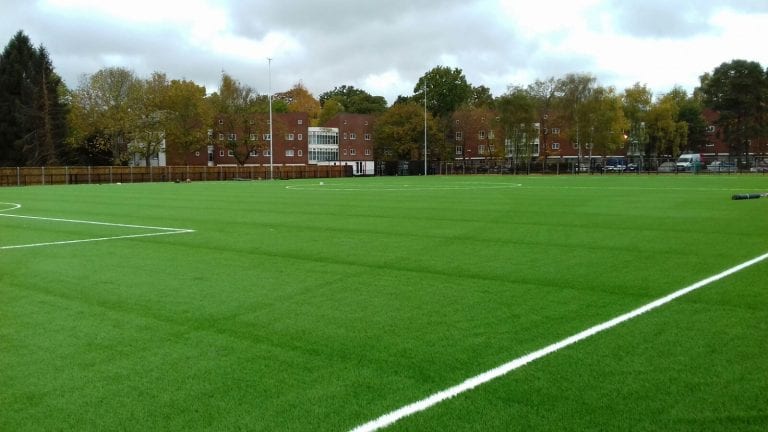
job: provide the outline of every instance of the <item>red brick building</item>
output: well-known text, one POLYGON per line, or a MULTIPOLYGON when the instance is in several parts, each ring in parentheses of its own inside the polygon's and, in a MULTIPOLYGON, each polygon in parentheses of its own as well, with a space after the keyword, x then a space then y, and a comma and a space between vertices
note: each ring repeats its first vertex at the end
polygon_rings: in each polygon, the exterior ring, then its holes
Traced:
POLYGON ((322 126, 338 129, 339 157, 339 163, 343 165, 349 165, 353 167, 353 171, 355 175, 374 175, 374 151, 373 128, 375 120, 375 116, 368 114, 362 114, 340 113, 322 126))

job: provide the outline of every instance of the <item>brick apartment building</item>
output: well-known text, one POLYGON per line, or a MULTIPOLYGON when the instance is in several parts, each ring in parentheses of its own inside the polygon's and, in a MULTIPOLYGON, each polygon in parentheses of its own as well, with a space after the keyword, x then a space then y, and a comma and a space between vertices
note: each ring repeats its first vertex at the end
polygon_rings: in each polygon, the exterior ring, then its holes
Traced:
MULTIPOLYGON (((269 134, 269 114, 253 114, 246 120, 232 121, 224 116, 218 116, 205 145, 187 155, 169 151, 166 157, 168 165, 231 166, 242 164, 248 166, 284 166, 341 165, 351 166, 354 175, 374 175, 374 131, 375 115, 341 113, 319 127, 310 127, 307 113, 274 113, 273 118, 273 138, 269 134), (272 156, 270 160, 270 141, 272 145, 272 156)), ((615 150, 607 154, 589 146, 591 139, 589 131, 580 131, 580 136, 570 136, 556 114, 543 114, 531 129, 535 136, 528 149, 513 151, 511 140, 507 139, 496 111, 475 109, 457 111, 452 117, 446 139, 452 157, 441 163, 478 172, 489 168, 509 166, 512 157, 528 159, 533 162, 576 166, 577 162, 588 165, 601 164, 605 158, 623 158, 629 161, 638 161, 644 150, 637 142, 616 134, 615 150)), ((708 124, 706 145, 699 151, 707 162, 727 158, 730 153, 714 124, 717 119, 717 113, 704 111, 708 124)), ((767 143, 756 140, 750 143, 750 153, 764 157, 767 143)), ((429 168, 439 173, 437 167, 429 168)))

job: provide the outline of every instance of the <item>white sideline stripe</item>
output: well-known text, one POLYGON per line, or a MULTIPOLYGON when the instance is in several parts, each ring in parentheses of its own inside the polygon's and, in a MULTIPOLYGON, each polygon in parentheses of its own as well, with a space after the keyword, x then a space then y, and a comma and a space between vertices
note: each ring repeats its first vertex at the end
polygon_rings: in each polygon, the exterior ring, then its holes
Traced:
POLYGON ((722 279, 768 258, 768 253, 766 253, 715 275, 702 280, 615 318, 594 326, 555 343, 501 365, 495 368, 468 379, 457 385, 441 391, 419 401, 409 404, 353 429, 352 432, 371 432, 391 425, 399 420, 416 413, 427 409, 437 404, 508 373, 545 356, 583 340, 661 306, 702 287, 722 279))

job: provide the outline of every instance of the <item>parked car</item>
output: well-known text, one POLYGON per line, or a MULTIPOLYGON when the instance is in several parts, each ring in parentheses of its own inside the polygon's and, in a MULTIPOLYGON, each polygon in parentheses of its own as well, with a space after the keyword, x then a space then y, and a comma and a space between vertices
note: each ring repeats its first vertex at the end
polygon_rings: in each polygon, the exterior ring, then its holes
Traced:
POLYGON ((768 173, 768 160, 760 160, 762 161, 757 161, 755 166, 751 168, 750 169, 751 172, 768 173))
POLYGON ((701 154, 696 153, 692 154, 684 154, 679 157, 676 163, 676 171, 689 171, 701 169, 700 168, 702 164, 702 159, 701 154))
POLYGON ((671 172, 675 172, 676 168, 675 162, 667 161, 669 162, 664 162, 660 164, 657 170, 659 172, 664 172, 668 173, 671 172))
POLYGON ((631 171, 634 172, 638 170, 638 164, 635 163, 631 163, 627 165, 627 171, 631 171))
POLYGON ((622 163, 622 164, 616 163, 618 164, 612 165, 606 165, 604 169, 605 171, 616 172, 622 172, 627 170, 627 166, 622 163))
POLYGON ((711 172, 736 172, 737 168, 735 163, 726 162, 724 161, 716 160, 711 163, 707 166, 707 170, 711 172))

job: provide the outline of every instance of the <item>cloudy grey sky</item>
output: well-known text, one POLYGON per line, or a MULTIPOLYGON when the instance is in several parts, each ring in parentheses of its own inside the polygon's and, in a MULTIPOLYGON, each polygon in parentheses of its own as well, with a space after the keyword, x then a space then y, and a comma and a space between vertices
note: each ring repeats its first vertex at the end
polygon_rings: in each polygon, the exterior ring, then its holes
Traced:
POLYGON ((77 87, 80 77, 108 66, 125 66, 144 78, 154 71, 163 71, 171 78, 185 78, 206 86, 209 92, 217 88, 222 70, 262 93, 268 93, 271 74, 273 91, 283 91, 300 81, 316 95, 340 85, 352 85, 393 101, 399 94, 410 95, 418 78, 436 65, 462 68, 470 84, 488 86, 497 97, 511 85, 527 85, 535 80, 575 72, 593 73, 600 84, 614 86, 621 90, 637 82, 646 84, 656 93, 664 93, 677 84, 692 91, 701 74, 735 58, 752 60, 768 67, 768 48, 765 44, 768 21, 768 1, 764 0, 537 0, 338 0, 318 1, 296 0, 0 0, 3 18, 0 24, 0 41, 4 46, 19 29, 48 49, 56 70, 70 87, 77 87), (270 74, 267 58, 272 58, 270 74))

